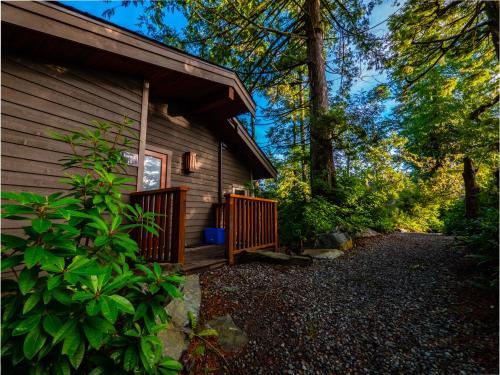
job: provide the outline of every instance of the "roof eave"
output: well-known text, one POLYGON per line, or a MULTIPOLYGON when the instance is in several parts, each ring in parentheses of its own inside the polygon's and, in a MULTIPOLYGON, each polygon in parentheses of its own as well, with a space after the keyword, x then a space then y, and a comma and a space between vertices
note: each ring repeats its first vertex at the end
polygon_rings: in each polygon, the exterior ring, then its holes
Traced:
POLYGON ((255 114, 256 106, 255 102, 236 73, 227 68, 206 61, 188 54, 147 37, 81 12, 75 9, 61 4, 46 2, 2 2, 2 21, 22 27, 113 53, 136 59, 146 63, 159 66, 232 87, 250 113, 255 114))
POLYGON ((261 165, 268 175, 267 178, 271 178, 275 179, 278 173, 276 169, 265 153, 262 150, 255 141, 244 126, 235 118, 228 121, 233 123, 236 130, 245 144, 250 150, 258 159, 261 165))

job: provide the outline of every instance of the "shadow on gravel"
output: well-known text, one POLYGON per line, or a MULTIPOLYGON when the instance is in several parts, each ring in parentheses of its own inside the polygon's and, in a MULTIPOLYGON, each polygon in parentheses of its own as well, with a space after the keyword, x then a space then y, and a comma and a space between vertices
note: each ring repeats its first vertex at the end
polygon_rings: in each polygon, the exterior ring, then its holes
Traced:
POLYGON ((256 263, 238 265, 207 272, 202 275, 202 313, 205 320, 228 313, 248 335, 249 344, 241 351, 226 358, 234 374, 366 374, 370 373, 441 374, 498 373, 498 295, 471 287, 469 280, 471 265, 461 250, 453 247, 453 237, 431 234, 398 233, 387 236, 380 236, 359 241, 355 249, 335 260, 315 260, 312 266, 306 267, 267 265, 256 263))

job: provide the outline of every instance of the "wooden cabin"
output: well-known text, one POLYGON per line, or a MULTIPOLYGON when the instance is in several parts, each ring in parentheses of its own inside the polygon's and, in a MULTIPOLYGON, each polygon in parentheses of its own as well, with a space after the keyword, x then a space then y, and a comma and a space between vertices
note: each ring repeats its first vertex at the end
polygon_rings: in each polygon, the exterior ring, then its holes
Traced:
MULTIPOLYGON (((146 258, 162 262, 190 263, 191 249, 203 244, 203 229, 209 227, 226 227, 226 253, 202 247, 195 256, 214 254, 232 260, 239 251, 278 246, 276 202, 249 197, 247 186, 254 180, 276 177, 276 170, 245 128, 234 118, 238 115, 255 112, 255 103, 235 72, 162 44, 143 36, 56 3, 40 2, 5 2, 1 4, 2 24, 2 118, 2 191, 30 191, 47 194, 68 188, 59 181, 63 175, 60 159, 70 152, 67 145, 51 138, 48 131, 66 132, 90 126, 92 120, 121 122, 125 116, 135 122, 131 127, 138 140, 129 154, 128 176, 132 178, 135 191, 127 198, 142 205, 145 209, 167 214, 159 223, 164 229, 160 238, 152 238, 140 233, 136 236, 146 258)), ((3 231, 18 231, 13 222, 4 221, 3 231)))

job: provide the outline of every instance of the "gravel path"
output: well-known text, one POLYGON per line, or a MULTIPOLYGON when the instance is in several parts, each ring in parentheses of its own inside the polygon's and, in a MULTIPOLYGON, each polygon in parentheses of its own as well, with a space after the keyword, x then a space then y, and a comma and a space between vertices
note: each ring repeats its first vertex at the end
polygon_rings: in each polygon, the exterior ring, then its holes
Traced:
POLYGON ((471 267, 460 251, 452 247, 453 238, 439 235, 399 233, 362 240, 353 251, 338 259, 317 261, 310 267, 278 266, 255 263, 226 267, 204 273, 201 278, 203 291, 202 311, 205 319, 230 313, 238 326, 248 334, 250 341, 245 350, 228 358, 233 374, 455 374, 498 373, 498 300, 492 295, 471 287, 467 281, 471 267))

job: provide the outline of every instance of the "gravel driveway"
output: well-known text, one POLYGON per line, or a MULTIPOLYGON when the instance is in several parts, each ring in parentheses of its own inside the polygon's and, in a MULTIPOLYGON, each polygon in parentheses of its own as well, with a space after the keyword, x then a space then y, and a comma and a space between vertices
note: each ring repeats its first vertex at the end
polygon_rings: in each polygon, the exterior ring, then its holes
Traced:
POLYGON ((316 261, 309 267, 280 266, 252 263, 222 268, 204 273, 201 278, 203 292, 202 311, 205 319, 230 313, 237 325, 247 333, 250 341, 245 350, 227 358, 233 374, 459 374, 498 373, 498 302, 494 295, 471 287, 468 281, 471 265, 460 251, 452 247, 454 238, 439 235, 399 233, 362 240, 358 243, 356 249, 337 259, 316 261))

